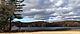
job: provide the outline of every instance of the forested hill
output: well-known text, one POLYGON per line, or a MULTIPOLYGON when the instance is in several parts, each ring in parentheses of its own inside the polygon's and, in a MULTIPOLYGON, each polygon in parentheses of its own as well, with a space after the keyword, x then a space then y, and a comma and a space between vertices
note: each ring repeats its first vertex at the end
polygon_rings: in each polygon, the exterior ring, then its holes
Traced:
POLYGON ((13 22, 12 24, 17 26, 20 27, 80 27, 80 21, 66 21, 54 22, 51 23, 42 21, 37 21, 35 22, 24 23, 20 22, 13 22))

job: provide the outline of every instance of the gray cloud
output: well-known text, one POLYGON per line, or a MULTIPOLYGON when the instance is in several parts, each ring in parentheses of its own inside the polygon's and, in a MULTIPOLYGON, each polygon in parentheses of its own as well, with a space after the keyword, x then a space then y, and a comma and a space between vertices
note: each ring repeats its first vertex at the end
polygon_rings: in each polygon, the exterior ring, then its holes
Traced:
POLYGON ((36 1, 32 0, 26 0, 22 3, 26 4, 26 6, 24 6, 22 15, 27 16, 31 18, 33 18, 39 20, 46 20, 50 18, 48 17, 55 17, 59 16, 63 17, 64 15, 64 17, 71 16, 80 16, 79 14, 80 12, 80 0, 52 0, 54 1, 50 0, 34 0, 36 1), (32 10, 33 9, 35 10, 32 10))

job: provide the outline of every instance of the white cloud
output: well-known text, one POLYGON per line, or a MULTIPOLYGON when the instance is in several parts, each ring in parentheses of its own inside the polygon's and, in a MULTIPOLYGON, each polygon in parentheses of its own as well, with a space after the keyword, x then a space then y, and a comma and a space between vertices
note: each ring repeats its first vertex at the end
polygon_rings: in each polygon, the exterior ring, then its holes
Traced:
POLYGON ((50 0, 50 2, 53 2, 55 0, 50 0))
POLYGON ((61 6, 63 4, 63 0, 59 0, 55 5, 56 6, 61 6))

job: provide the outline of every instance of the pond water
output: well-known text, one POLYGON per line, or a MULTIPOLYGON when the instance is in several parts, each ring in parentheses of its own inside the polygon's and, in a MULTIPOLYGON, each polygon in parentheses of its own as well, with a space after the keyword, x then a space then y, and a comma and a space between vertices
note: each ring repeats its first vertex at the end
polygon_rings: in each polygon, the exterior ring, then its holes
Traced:
POLYGON ((18 27, 14 26, 13 25, 12 30, 27 30, 31 31, 32 30, 56 30, 60 29, 63 30, 67 30, 69 29, 72 30, 70 29, 75 30, 79 30, 80 28, 80 27, 18 27))

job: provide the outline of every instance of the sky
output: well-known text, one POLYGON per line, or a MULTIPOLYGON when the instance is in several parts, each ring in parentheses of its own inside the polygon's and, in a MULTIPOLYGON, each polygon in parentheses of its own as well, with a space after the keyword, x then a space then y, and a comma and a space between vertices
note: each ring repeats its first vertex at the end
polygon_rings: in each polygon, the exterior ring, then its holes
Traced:
MULTIPOLYGON (((16 19, 16 18, 12 21, 16 21, 27 22, 40 21, 48 21, 49 22, 56 21, 69 20, 75 20, 77 18, 80 18, 80 14, 79 16, 80 10, 80 0, 23 0, 25 1, 19 4, 23 4, 27 5, 23 7, 23 12, 20 13, 24 16, 23 19, 16 19), (74 18, 75 18, 75 19, 74 19, 74 18)), ((78 20, 80 19, 77 19, 78 20)))

